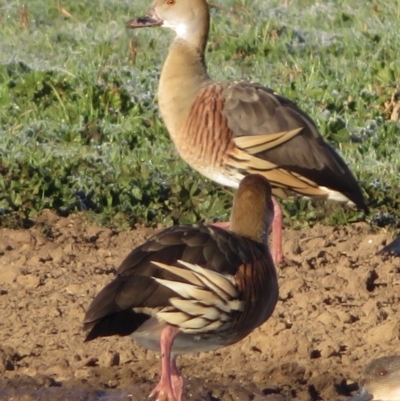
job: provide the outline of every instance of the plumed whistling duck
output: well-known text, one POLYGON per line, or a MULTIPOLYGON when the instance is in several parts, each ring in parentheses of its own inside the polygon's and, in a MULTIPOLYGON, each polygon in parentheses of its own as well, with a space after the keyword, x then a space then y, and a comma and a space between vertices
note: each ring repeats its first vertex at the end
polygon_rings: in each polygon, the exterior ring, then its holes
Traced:
MULTIPOLYGON (((246 81, 233 81, 217 82, 212 80, 207 73, 205 54, 210 22, 209 7, 205 0, 155 0, 148 16, 132 20, 127 23, 127 28, 164 27, 174 30, 176 34, 163 67, 158 90, 158 98, 161 114, 178 153, 194 169, 222 185, 237 188, 244 176, 255 173, 264 175, 271 183, 274 196, 284 198, 293 195, 322 199, 330 199, 355 205, 363 210, 368 211, 360 187, 347 165, 329 144, 324 141, 312 119, 294 103, 265 86, 246 81)), ((275 263, 282 263, 282 211, 278 202, 274 198, 275 218, 273 225, 272 252, 275 263)))
POLYGON ((84 329, 88 331, 86 342, 102 336, 129 335, 142 346, 161 353, 161 379, 151 394, 156 400, 181 401, 183 390, 183 379, 176 365, 176 357, 182 353, 214 350, 238 342, 267 320, 274 310, 278 297, 278 287, 276 271, 267 244, 267 237, 273 217, 273 207, 270 184, 261 175, 249 175, 242 180, 235 195, 229 231, 215 226, 200 224, 176 226, 163 230, 132 251, 122 263, 114 280, 105 287, 94 299, 88 309, 84 319, 84 329))

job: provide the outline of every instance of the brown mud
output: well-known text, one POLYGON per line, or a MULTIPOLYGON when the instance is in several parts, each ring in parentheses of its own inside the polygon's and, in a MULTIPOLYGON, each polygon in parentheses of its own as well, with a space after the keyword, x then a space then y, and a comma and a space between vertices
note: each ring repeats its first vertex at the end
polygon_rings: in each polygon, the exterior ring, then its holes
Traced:
MULTIPOLYGON (((400 258, 376 255, 376 251, 391 240, 391 234, 382 231, 374 233, 366 223, 336 228, 318 225, 311 229, 284 232, 284 253, 291 263, 279 269, 280 299, 272 318, 240 343, 214 352, 183 355, 177 360, 186 378, 185 399, 198 401, 325 400, 346 399, 357 387, 357 382, 365 365, 374 358, 400 352, 400 258)), ((84 312, 97 292, 112 279, 116 269, 129 251, 154 233, 153 229, 143 228, 121 233, 94 225, 78 214, 64 219, 46 211, 29 230, 0 229, 0 400, 26 401, 81 400, 90 401, 145 400, 159 378, 160 366, 159 356, 138 346, 128 338, 111 337, 86 343, 81 329, 84 312)))

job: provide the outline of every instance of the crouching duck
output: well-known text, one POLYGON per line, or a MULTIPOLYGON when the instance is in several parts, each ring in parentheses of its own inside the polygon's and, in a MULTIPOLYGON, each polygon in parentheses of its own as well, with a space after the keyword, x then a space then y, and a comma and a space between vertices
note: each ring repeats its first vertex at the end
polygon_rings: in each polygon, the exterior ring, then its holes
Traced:
POLYGON ((388 401, 400 401, 400 355, 392 355, 390 356, 386 356, 375 359, 368 364, 364 370, 363 377, 361 381, 362 387, 359 392, 347 401, 367 401, 371 400, 388 401))
POLYGON ((278 287, 276 271, 267 244, 267 237, 273 217, 273 208, 270 185, 266 179, 259 175, 249 175, 242 180, 234 198, 230 231, 214 226, 202 224, 174 226, 158 233, 130 253, 118 269, 117 276, 93 300, 86 313, 84 320, 84 329, 89 331, 85 341, 93 340, 98 337, 116 335, 124 336, 129 335, 142 346, 161 353, 161 379, 151 394, 156 400, 181 401, 184 386, 182 377, 176 365, 176 357, 182 353, 214 350, 238 342, 267 320, 274 310, 278 297, 278 287))
MULTIPOLYGON (((126 28, 137 28, 161 26, 172 29, 176 34, 171 46, 161 74, 158 92, 158 100, 161 114, 178 153, 194 169, 222 185, 237 188, 242 178, 251 173, 263 174, 271 182, 273 195, 280 198, 296 195, 319 199, 331 199, 351 204, 367 211, 361 190, 356 180, 344 161, 322 137, 312 119, 293 102, 279 95, 267 87, 246 81, 235 81, 215 82, 208 76, 205 59, 205 51, 209 30, 209 8, 206 0, 155 0, 148 16, 130 20, 126 28)), ((274 198, 275 218, 273 224, 272 252, 275 263, 282 263, 282 211, 278 202, 274 198)))

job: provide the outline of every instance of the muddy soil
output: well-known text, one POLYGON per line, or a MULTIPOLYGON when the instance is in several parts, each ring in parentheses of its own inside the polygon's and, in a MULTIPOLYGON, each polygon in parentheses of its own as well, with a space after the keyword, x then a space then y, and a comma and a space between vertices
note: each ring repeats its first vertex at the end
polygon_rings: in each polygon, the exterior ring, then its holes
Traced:
MULTIPOLYGON (((272 318, 240 343, 215 352, 182 355, 177 362, 186 378, 185 399, 198 401, 299 400, 343 400, 357 389, 357 382, 364 367, 372 358, 400 352, 400 258, 376 256, 375 252, 392 239, 387 232, 372 232, 367 223, 340 228, 325 227, 318 225, 311 229, 284 232, 284 253, 291 263, 279 269, 280 299, 272 318)), ((84 343, 84 334, 81 329, 84 312, 97 292, 112 279, 116 269, 129 251, 154 233, 153 229, 143 228, 121 233, 89 223, 82 214, 63 218, 46 211, 29 230, 0 229, 0 400, 26 401, 41 400, 96 400, 101 401, 124 400, 144 401, 159 378, 160 366, 159 356, 138 346, 128 338, 111 337, 84 343)))

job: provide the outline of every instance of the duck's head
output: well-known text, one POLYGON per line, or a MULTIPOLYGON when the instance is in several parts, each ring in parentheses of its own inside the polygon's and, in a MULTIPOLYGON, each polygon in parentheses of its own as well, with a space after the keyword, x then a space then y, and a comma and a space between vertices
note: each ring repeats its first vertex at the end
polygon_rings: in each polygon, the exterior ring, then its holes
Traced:
POLYGON ((371 400, 388 401, 400 401, 400 355, 392 355, 378 358, 370 362, 366 367, 361 381, 362 387, 358 394, 357 394, 347 401, 367 401, 371 400))
POLYGON ((134 19, 127 22, 126 27, 131 29, 147 27, 155 27, 159 26, 169 28, 176 32, 177 37, 188 39, 199 34, 203 34, 208 32, 209 24, 209 9, 206 0, 155 0, 150 11, 146 16, 134 19))

